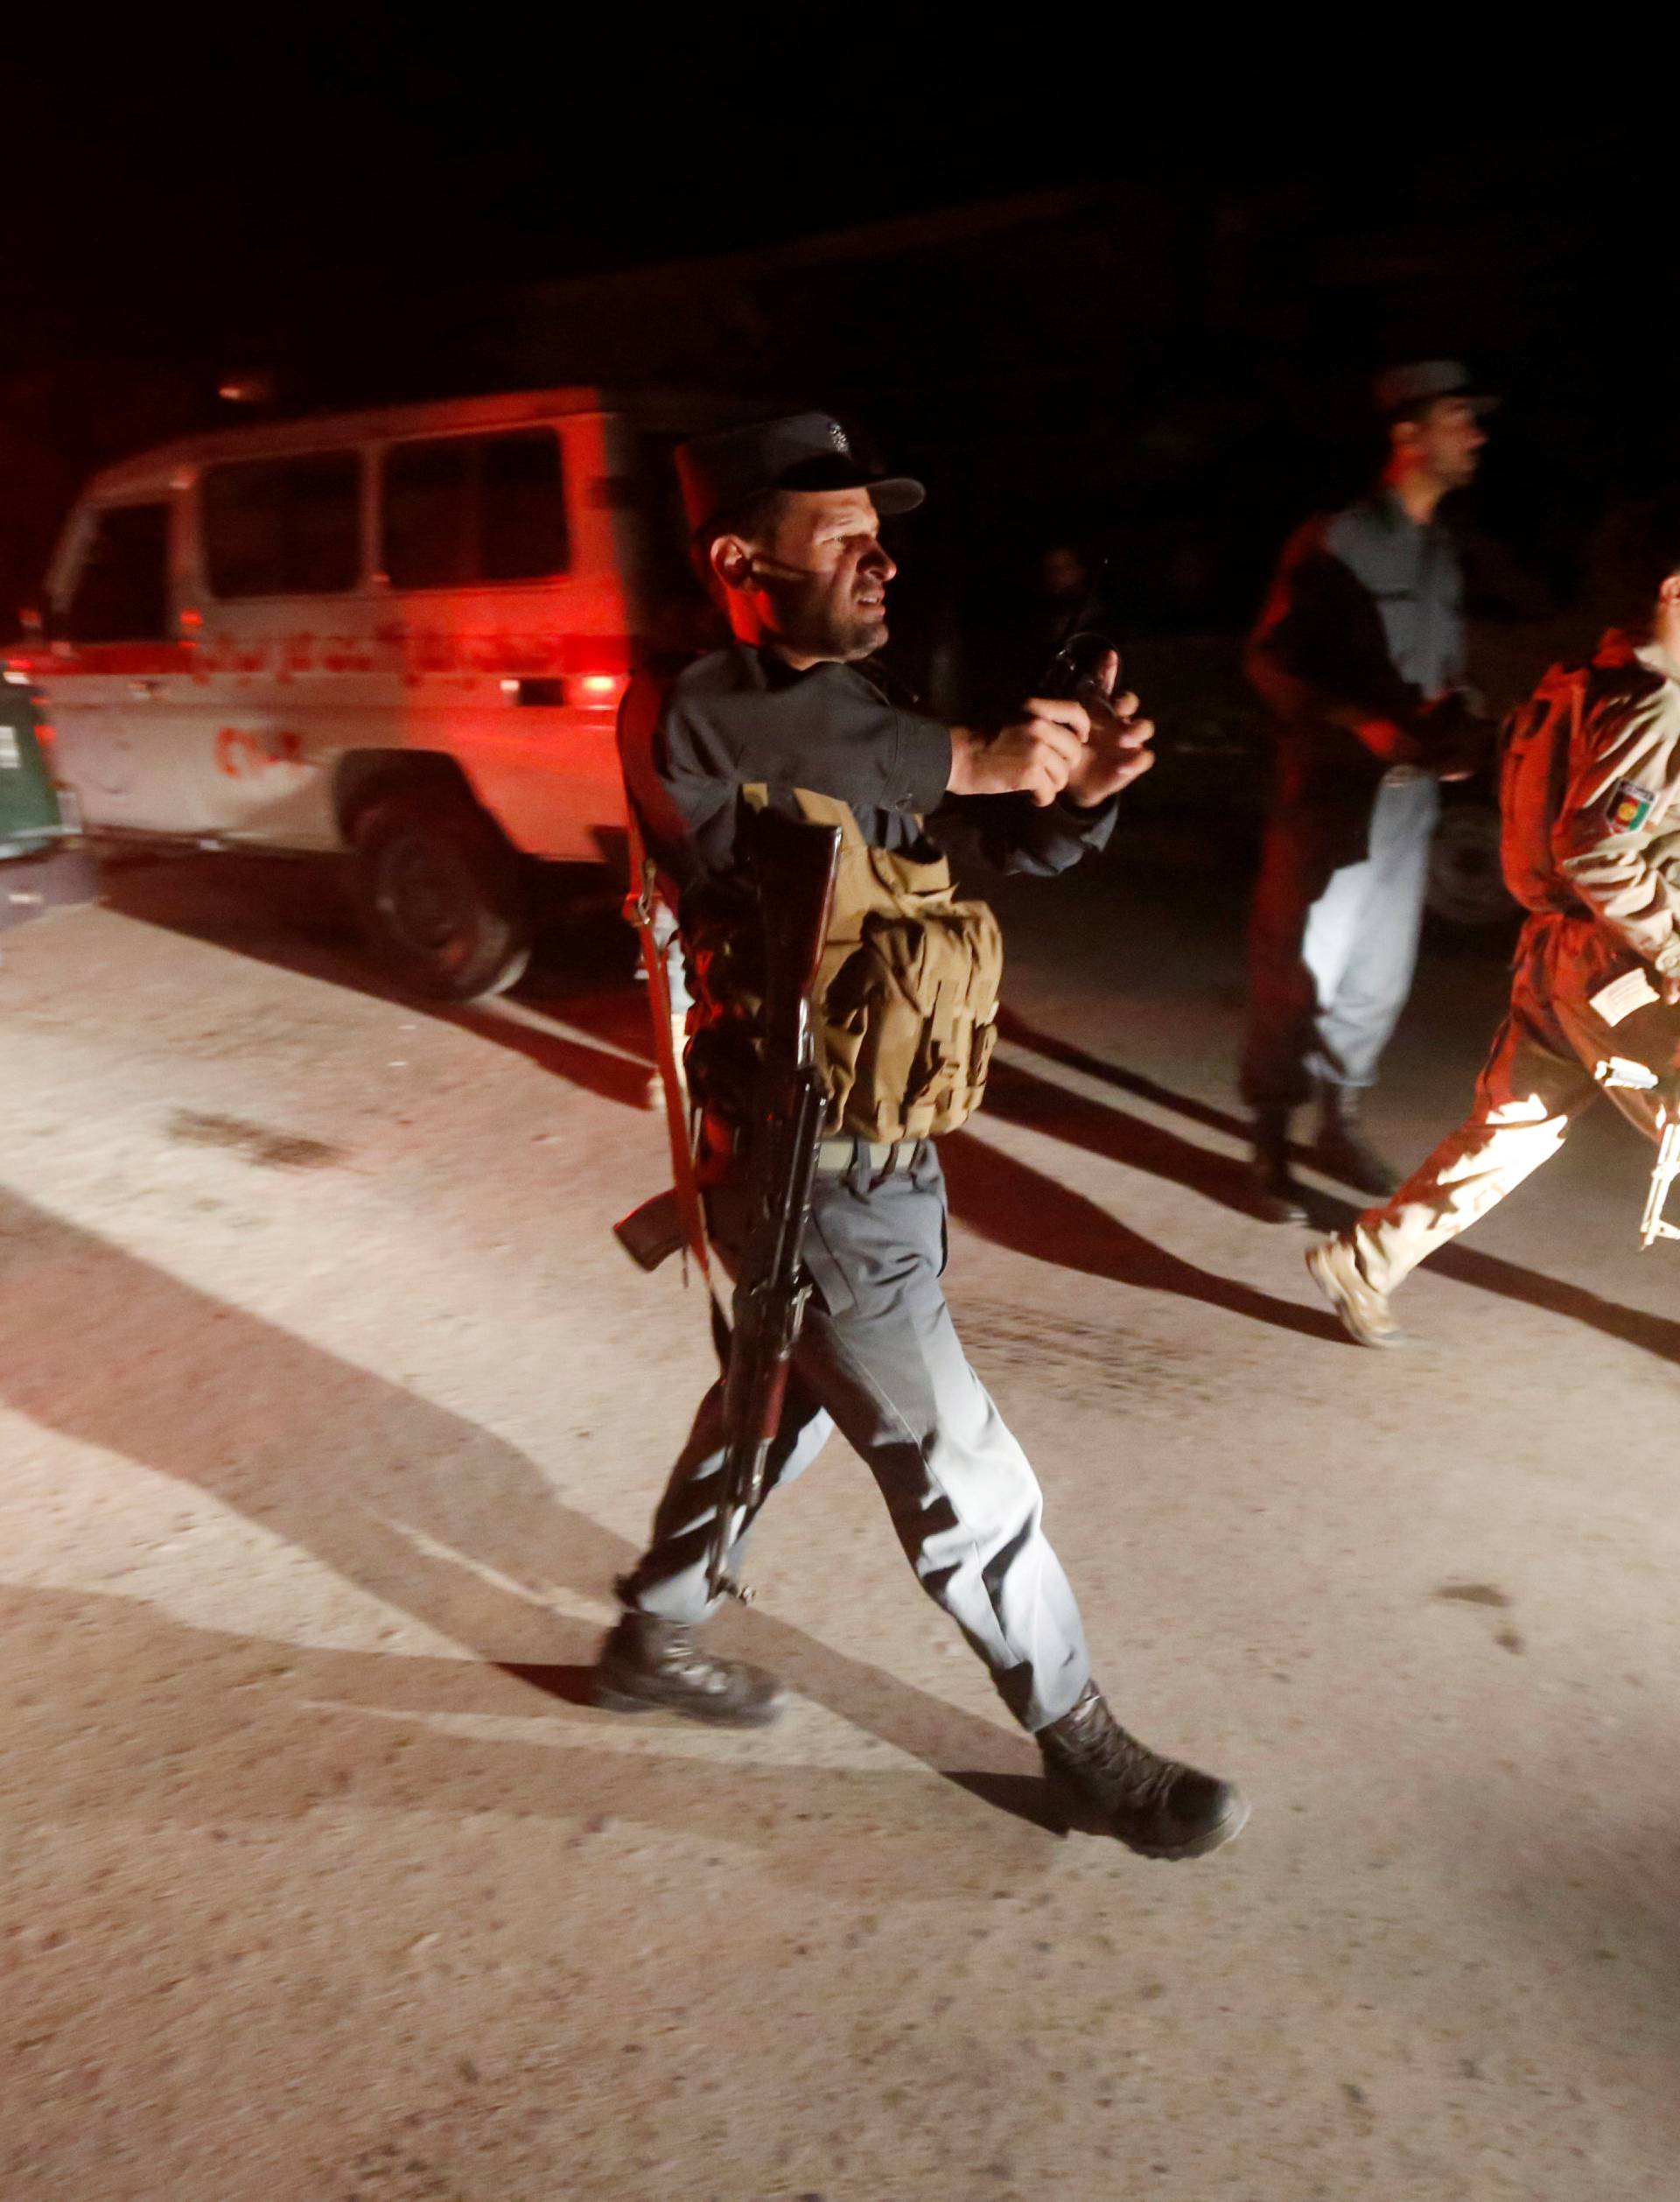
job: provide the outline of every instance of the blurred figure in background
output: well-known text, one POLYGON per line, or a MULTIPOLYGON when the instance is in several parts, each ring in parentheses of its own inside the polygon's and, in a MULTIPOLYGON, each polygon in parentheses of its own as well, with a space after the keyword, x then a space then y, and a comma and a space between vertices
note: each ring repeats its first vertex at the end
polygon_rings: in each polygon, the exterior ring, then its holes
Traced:
POLYGON ((1397 1181, 1362 1133, 1358 1107, 1411 987, 1440 779, 1467 775, 1479 729, 1463 700, 1465 634, 1459 555, 1437 515, 1442 498, 1473 480, 1485 438, 1480 417, 1492 402, 1474 395, 1459 362, 1438 360, 1390 368, 1377 379, 1373 396, 1389 441, 1386 462, 1373 491, 1340 512, 1309 520, 1288 543, 1247 653, 1246 671, 1276 722, 1277 782, 1250 929, 1250 1013, 1240 1080, 1252 1112, 1256 1207, 1270 1221, 1303 1221, 1306 1214, 1290 1168, 1292 1112, 1316 1097, 1320 1112, 1314 1161, 1364 1194, 1389 1195, 1397 1181))
POLYGON ((1046 547, 1039 562, 1019 651, 1020 663, 1014 677, 1034 678, 1049 662, 1091 594, 1092 570, 1081 550, 1063 541, 1046 547))

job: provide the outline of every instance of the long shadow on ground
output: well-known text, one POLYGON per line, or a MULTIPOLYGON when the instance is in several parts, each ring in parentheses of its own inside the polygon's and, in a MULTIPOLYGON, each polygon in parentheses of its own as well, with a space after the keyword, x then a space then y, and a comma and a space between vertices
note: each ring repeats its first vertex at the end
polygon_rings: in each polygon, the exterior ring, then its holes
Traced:
POLYGON ((612 908, 588 905, 547 929, 530 971, 513 996, 466 1006, 421 1000, 384 979, 354 936, 338 868, 329 863, 220 855, 122 864, 103 876, 104 904, 135 920, 451 1024, 523 1055, 549 1073, 618 1105, 637 1110, 649 1109, 652 1062, 645 999, 626 981, 634 965, 631 935, 612 908))
MULTIPOLYGON (((1460 1240, 1430 1258, 1427 1271, 1579 1324, 1668 1362, 1680 1364, 1680 1322, 1614 1302, 1583 1287, 1535 1272, 1460 1240)), ((1312 1224, 1319 1231, 1339 1232, 1353 1223, 1361 1211, 1354 1203, 1309 1188, 1306 1203, 1312 1224)))
MULTIPOLYGON (((0 1399, 37 1423, 194 1485, 317 1559, 360 1589, 417 1618, 500 1672, 472 1681, 437 1663, 369 1656, 329 1662, 338 1684, 301 1693, 347 1699, 368 1720, 431 1710, 542 1708, 570 1728, 623 1729, 612 1716, 570 1709, 562 1661, 581 1666, 598 1632, 554 1610, 556 1588, 602 1598, 635 1555, 626 1543, 560 1499, 522 1452, 470 1421, 211 1296, 9 1193, 0 1193, 0 1399), (90 1322, 98 1324, 99 1352, 88 1351, 90 1322)), ((722 1647, 744 1648, 843 1719, 957 1781, 977 1776, 993 1801, 1054 1825, 1042 1784, 1013 1789, 1033 1759, 1025 1740, 760 1612, 722 1616, 713 1628, 722 1647)), ((552 1809, 576 1813, 611 1787, 626 1814, 685 1824, 715 1810, 732 1826, 730 1785, 697 1768, 659 1769, 644 1758, 543 1750, 540 1766, 552 1809)), ((795 1814, 794 1793, 878 1792, 906 1828, 926 1809, 927 1785, 920 1777, 825 1777, 801 1772, 760 1786, 795 1814)), ((466 1811, 496 1803, 501 1750, 452 1741, 449 1753, 474 1771, 416 1803, 466 1811)), ((121 1613, 114 1613, 109 1675, 127 1673, 121 1613)), ((825 1879, 835 1862, 816 1843, 794 1854, 825 1879)), ((152 1748, 144 1723, 136 1724, 131 1748, 152 1748)))
MULTIPOLYGON (((576 925, 551 931, 538 964, 512 1004, 455 1007, 420 1003, 382 984, 355 943, 331 868, 235 857, 123 866, 106 876, 103 900, 132 917, 438 1018, 525 1055, 554 1075, 626 1107, 651 1108, 646 1001, 626 980, 631 957, 628 933, 607 910, 588 911, 576 925), (561 1033, 542 1020, 545 1004, 571 1029, 561 1033)), ((961 1135, 943 1143, 956 1212, 980 1234, 1017 1251, 1092 1274, 1176 1294, 1320 1340, 1343 1340, 1333 1317, 1191 1265, 1147 1240, 1057 1181, 961 1135)), ((1108 1110, 1012 1065, 1002 1065, 988 1098, 987 1111, 1177 1183, 1241 1212, 1249 1207, 1239 1163, 1115 1109, 1108 1110)), ((1670 1362, 1680 1363, 1680 1322, 1620 1305, 1592 1292, 1460 1244, 1433 1259, 1436 1273, 1575 1322, 1670 1362)), ((1004 1036, 1130 1097, 1210 1130, 1241 1139, 1248 1128, 1242 1116, 1178 1091, 1004 1012, 1004 1036)), ((1321 1190, 1308 1198, 1314 1225, 1339 1230, 1356 1210, 1321 1190)))
MULTIPOLYGON (((1053 1206, 1060 1188, 1035 1172, 1012 1186, 1001 1157, 988 1148, 984 1175, 998 1175, 997 1190, 988 1191, 976 1168, 971 1188, 976 1228, 1022 1251, 1068 1261, 1068 1266, 1199 1298, 1275 1322, 1275 1315, 1209 1294, 1208 1276, 1140 1240, 1127 1247, 1123 1228, 1094 1210, 1110 1228, 1105 1234, 1089 1217, 1053 1206), (1036 1211, 1056 1218, 1030 1244, 1028 1218, 1036 1211), (1152 1276, 1151 1254, 1189 1276, 1152 1276), (1071 1231, 1071 1258, 1062 1244, 1062 1231, 1071 1231)), ((1004 1065, 988 1092, 987 1111, 1057 1136, 1092 1152, 1179 1183, 1239 1210, 1253 1211, 1242 1186, 1242 1165, 1115 1111, 1105 1110, 1012 1065, 1004 1065)), ((1460 1241, 1431 1259, 1431 1272, 1584 1325, 1666 1361, 1680 1363, 1680 1322, 1617 1303, 1566 1280, 1547 1276, 1460 1241)), ((1001 1020, 1003 1035, 1059 1063, 1205 1127, 1240 1138, 1248 1131, 1243 1118, 1185 1095, 1006 1014, 1001 1020)), ((1307 1189, 1310 1223, 1320 1231, 1339 1231, 1356 1218, 1360 1207, 1322 1189, 1307 1189)), ((1292 1327, 1343 1339, 1333 1320, 1326 1329, 1309 1315, 1292 1327)), ((1279 1233, 1279 1243, 1293 1249, 1301 1243, 1294 1234, 1279 1233)))
MULTIPOLYGON (((985 1116, 1046 1133, 1066 1144, 1184 1187, 1240 1213, 1253 1216, 1254 1202, 1246 1166, 1240 1158, 1220 1154, 1114 1106, 1088 1099, 1011 1061, 995 1062, 986 1089, 985 1116)), ((1148 1097, 1160 1099, 1158 1087, 1148 1097)))
MULTIPOLYGON (((640 1827, 753 1853, 754 1869, 797 1890, 962 1904, 1006 1879, 1029 1888, 1058 1855, 1042 1831, 1047 1785, 1022 1776, 956 1774, 939 1783, 900 1762, 844 1769, 780 1762, 769 1749, 707 1756, 712 1738, 595 1715, 561 1717, 554 1700, 492 1662, 322 1649, 191 1625, 123 1594, 0 1585, 0 1623, 18 1672, 29 1674, 33 1718, 15 1724, 10 1749, 28 1792, 11 1817, 59 1829, 67 1820, 107 1819, 134 1829, 293 1821, 324 1806, 445 1817, 464 1825, 480 1813, 583 1825, 600 1834, 640 1827), (979 1817, 970 1797, 976 1792, 1009 1814, 979 1817)), ((556 1877, 556 1903, 587 1901, 590 1876, 556 1877)), ((948 1746, 962 1736, 962 1715, 939 1708, 948 1746)), ((550 1624, 582 1644, 581 1623, 550 1624)))
POLYGON ((1152 1291, 1174 1294, 1298 1335, 1328 1341, 1342 1336, 1334 1317, 1190 1263, 1128 1228, 1096 1203, 971 1134, 962 1132, 941 1142, 953 1214, 980 1235, 1012 1251, 1082 1273, 1152 1291))
POLYGON ((1187 1120, 1242 1140, 1247 1138, 1250 1127, 1246 1117, 1185 1095, 1056 1035, 1034 1027, 1012 1011, 1004 1010, 999 1016, 1000 1036, 1110 1086, 1131 1097, 1171 1111, 1187 1120))

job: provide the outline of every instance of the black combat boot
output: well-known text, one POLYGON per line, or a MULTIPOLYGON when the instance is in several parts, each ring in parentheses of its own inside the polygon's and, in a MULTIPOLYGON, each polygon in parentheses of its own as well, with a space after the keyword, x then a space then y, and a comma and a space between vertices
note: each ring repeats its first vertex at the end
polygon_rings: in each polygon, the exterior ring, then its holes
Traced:
POLYGON ((1037 1736, 1049 1778, 1075 1787, 1099 1812, 1108 1831, 1144 1856, 1175 1860, 1206 1855, 1234 1839, 1246 1823, 1250 1807, 1236 1785, 1155 1754, 1120 1728, 1094 1683, 1088 1685, 1072 1710, 1037 1736))
POLYGON ((1322 1169, 1364 1195, 1386 1199, 1397 1191, 1401 1180, 1364 1137, 1361 1122, 1361 1090, 1324 1083, 1320 1089, 1321 1124, 1312 1158, 1322 1169))
POLYGON ((761 1727, 774 1722, 784 1709, 786 1692, 772 1675, 752 1666, 724 1659, 701 1649, 692 1626, 628 1609, 604 1643, 591 1690, 591 1702, 604 1709, 629 1713, 666 1710, 698 1722, 732 1727, 761 1727))
POLYGON ((1278 1223, 1302 1223, 1307 1219, 1301 1189, 1293 1178, 1290 1168, 1289 1110, 1268 1106, 1256 1111, 1252 1131, 1252 1153, 1250 1172, 1256 1211, 1264 1220, 1278 1223))

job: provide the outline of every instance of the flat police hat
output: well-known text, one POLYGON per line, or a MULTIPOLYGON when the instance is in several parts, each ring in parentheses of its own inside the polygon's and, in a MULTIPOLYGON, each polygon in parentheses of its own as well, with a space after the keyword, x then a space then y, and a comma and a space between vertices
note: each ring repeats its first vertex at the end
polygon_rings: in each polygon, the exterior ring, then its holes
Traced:
POLYGON ((842 424, 822 413, 813 411, 760 422, 696 438, 677 446, 674 455, 690 530, 695 533, 756 497, 777 490, 866 489, 882 516, 906 512, 923 502, 924 485, 908 477, 889 476, 864 462, 842 424))
POLYGON ((1493 410, 1501 401, 1474 389, 1466 368, 1460 361, 1435 360, 1392 366, 1376 377, 1371 389, 1376 410, 1385 419, 1391 420, 1403 412, 1446 396, 1463 398, 1480 412, 1493 410))

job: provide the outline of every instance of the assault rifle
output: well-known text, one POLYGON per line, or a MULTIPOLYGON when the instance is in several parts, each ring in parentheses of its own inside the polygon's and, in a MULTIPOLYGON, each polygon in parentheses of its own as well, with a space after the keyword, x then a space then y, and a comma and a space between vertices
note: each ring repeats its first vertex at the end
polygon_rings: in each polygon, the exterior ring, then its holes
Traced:
POLYGON ((1671 1110, 1665 1112, 1660 1136, 1658 1157, 1654 1166, 1641 1227, 1641 1246, 1647 1249, 1660 1238, 1680 1239, 1680 1227, 1667 1220, 1663 1213, 1670 1189, 1676 1176, 1680 1176, 1680 1117, 1671 1110))
POLYGON ((802 823, 766 809, 750 816, 748 826, 762 914, 765 964, 762 1042, 748 1149, 748 1180, 753 1204, 746 1248, 736 1280, 724 1408, 724 1451, 707 1559, 708 1593, 714 1597, 728 1587, 728 1556, 763 1498, 766 1458, 780 1422, 788 1376, 810 1289, 800 1257, 828 1103, 815 1053, 810 1000, 831 917, 841 836, 839 827, 802 823))
MULTIPOLYGON (((1651 1175, 1641 1224, 1641 1249, 1648 1248, 1660 1238, 1680 1238, 1680 1227, 1667 1220, 1664 1212, 1672 1184, 1680 1175, 1680 1096, 1671 1089, 1657 1105, 1658 1153, 1651 1175)), ((1659 1087, 1662 1082, 1647 1064, 1614 1055, 1598 1064, 1595 1075, 1601 1085, 1650 1091, 1659 1087)), ((1653 992, 1647 999, 1657 999, 1653 992)))

